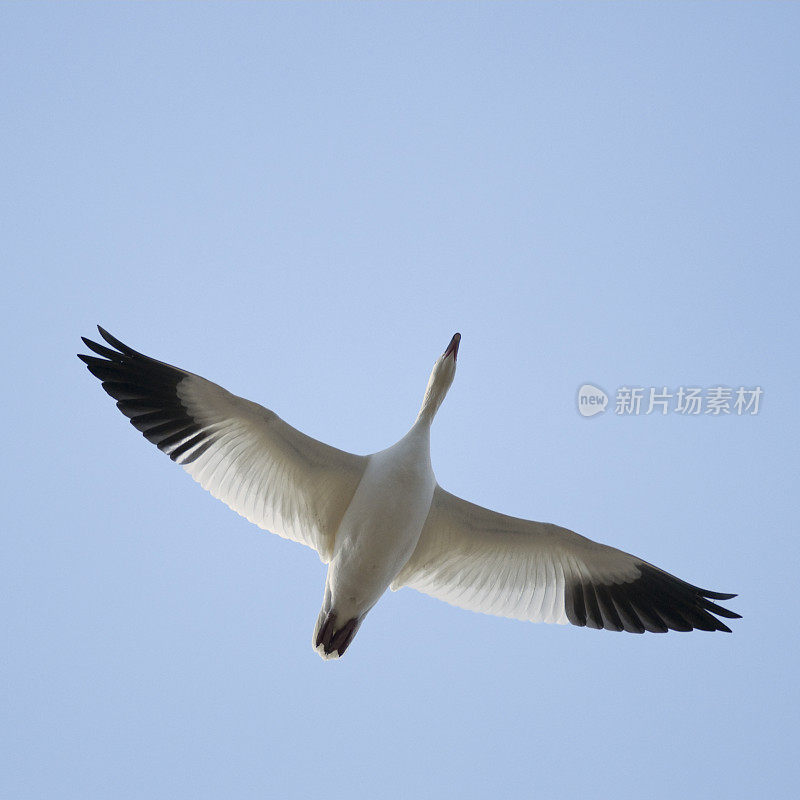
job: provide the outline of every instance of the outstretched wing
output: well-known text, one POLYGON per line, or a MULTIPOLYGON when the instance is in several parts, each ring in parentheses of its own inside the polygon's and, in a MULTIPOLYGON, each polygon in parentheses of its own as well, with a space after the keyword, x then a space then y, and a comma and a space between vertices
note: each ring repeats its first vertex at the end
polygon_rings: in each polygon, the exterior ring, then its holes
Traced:
POLYGON ((464 609, 529 621, 562 623, 632 632, 703 629, 731 632, 717 617, 740 618, 734 613, 710 601, 729 599, 736 595, 711 592, 691 585, 638 558, 557 526, 509 517, 462 500, 437 486, 427 521, 415 552, 392 586, 393 590, 405 585, 464 609))
POLYGON ((99 333, 114 350, 84 338, 84 342, 97 356, 78 354, 121 410, 144 436, 183 468, 211 494, 260 527, 316 549, 324 563, 331 559, 336 531, 363 473, 366 459, 328 446, 294 429, 268 409, 240 397, 199 376, 148 357, 128 347, 98 326, 99 333))

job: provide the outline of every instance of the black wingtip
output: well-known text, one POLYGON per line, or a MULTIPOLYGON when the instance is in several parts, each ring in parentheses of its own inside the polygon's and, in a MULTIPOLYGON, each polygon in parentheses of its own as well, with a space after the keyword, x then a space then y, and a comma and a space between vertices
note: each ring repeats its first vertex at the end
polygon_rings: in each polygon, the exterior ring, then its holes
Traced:
POLYGON ((126 355, 143 357, 141 353, 126 345, 103 328, 98 323, 97 327, 98 331, 103 339, 109 344, 120 352, 126 355))
POLYGON ((119 349, 119 347, 122 343, 118 340, 101 326, 98 323, 97 329, 102 338, 109 344, 119 349))
POLYGON ((732 633, 732 630, 728 626, 721 622, 722 621, 717 620, 717 626, 716 630, 720 632, 727 633, 732 633))
POLYGON ((717 604, 710 599, 729 600, 736 594, 713 592, 696 587, 645 562, 639 562, 639 577, 627 582, 605 584, 574 578, 565 589, 565 611, 570 622, 575 625, 620 630, 620 624, 624 630, 632 632, 648 631, 655 632, 698 630, 732 632, 718 617, 729 619, 741 619, 741 615, 717 604))
POLYGON ((118 408, 145 437, 178 463, 185 464, 192 462, 213 446, 216 438, 212 432, 196 421, 183 404, 177 393, 177 386, 188 376, 184 371, 146 356, 129 347, 98 325, 100 336, 111 348, 84 337, 80 338, 94 355, 78 353, 78 357, 87 367, 90 373, 100 380, 102 389, 115 400, 118 408))
POLYGON ((738 596, 737 594, 715 592, 704 589, 697 590, 705 597, 713 599, 723 600, 727 600, 732 599, 738 596))

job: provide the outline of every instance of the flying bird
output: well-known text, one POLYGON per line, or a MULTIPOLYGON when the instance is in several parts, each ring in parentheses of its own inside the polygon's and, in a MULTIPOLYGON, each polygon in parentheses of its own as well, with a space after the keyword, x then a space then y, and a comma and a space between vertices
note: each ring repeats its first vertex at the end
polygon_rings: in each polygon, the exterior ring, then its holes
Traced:
POLYGON ((737 596, 700 589, 639 558, 555 525, 510 517, 462 500, 438 486, 430 461, 430 426, 454 379, 461 335, 457 332, 433 367, 418 416, 407 434, 389 448, 367 456, 350 454, 318 441, 293 428, 267 408, 233 394, 202 377, 138 353, 98 326, 99 333, 110 347, 82 338, 94 355, 78 354, 132 424, 215 497, 261 528, 314 548, 328 568, 322 605, 311 644, 324 659, 337 659, 346 651, 366 615, 385 592, 407 586, 465 609, 528 621, 566 624, 633 633, 701 630, 731 632, 721 619, 741 616, 713 602, 737 596))

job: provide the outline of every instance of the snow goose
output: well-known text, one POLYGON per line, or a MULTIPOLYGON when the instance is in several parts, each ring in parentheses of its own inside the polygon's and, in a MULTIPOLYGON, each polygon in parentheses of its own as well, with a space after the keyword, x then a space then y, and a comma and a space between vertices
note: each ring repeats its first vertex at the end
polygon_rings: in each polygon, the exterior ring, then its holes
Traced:
POLYGON ((735 597, 693 586, 636 557, 554 525, 515 518, 482 508, 448 493, 437 485, 430 461, 430 425, 454 378, 461 334, 456 333, 434 365, 417 419, 407 434, 389 448, 366 457, 347 453, 303 435, 265 407, 234 395, 206 379, 137 352, 97 326, 108 347, 85 338, 83 342, 95 355, 78 355, 131 423, 213 495, 259 527, 314 548, 328 568, 323 601, 311 644, 324 659, 339 658, 349 646, 361 622, 386 589, 407 586, 465 609, 523 620, 577 625, 633 633, 700 630, 731 632, 718 617, 739 618, 737 614, 711 601, 735 597))

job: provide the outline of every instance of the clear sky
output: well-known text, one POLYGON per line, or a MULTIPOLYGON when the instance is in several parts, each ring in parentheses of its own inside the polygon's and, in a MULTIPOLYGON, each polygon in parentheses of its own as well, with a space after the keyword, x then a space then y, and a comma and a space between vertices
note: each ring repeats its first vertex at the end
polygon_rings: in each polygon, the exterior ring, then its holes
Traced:
POLYGON ((696 798, 788 797, 797 786, 798 358, 799 5, 782 3, 188 4, 7 3, 0 6, 0 249, 3 255, 4 418, 0 795, 9 798, 696 798), (739 593, 734 634, 637 635, 517 622, 469 613, 408 590, 383 597, 340 662, 323 662, 310 647, 326 571, 312 551, 256 529, 211 497, 132 429, 74 355, 98 322, 138 349, 189 369, 264 404, 307 433, 359 454, 382 449, 403 434, 416 415, 431 365, 457 329, 462 333, 458 375, 432 430, 433 465, 440 483, 455 494, 508 513, 557 523, 636 554, 702 587, 739 593), (763 387, 758 415, 614 414, 618 387, 763 387), (587 382, 612 396, 606 412, 585 420, 576 411, 576 393, 587 382))

